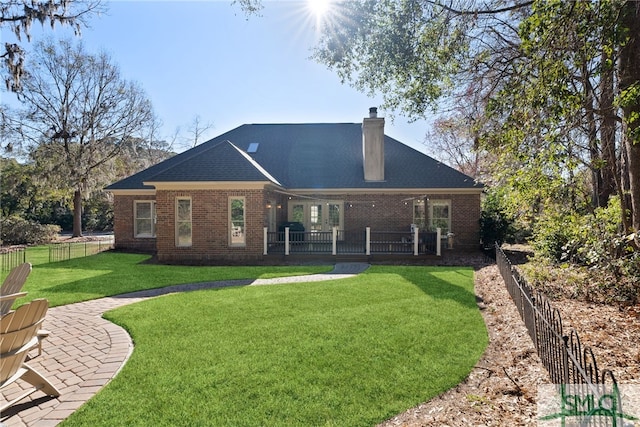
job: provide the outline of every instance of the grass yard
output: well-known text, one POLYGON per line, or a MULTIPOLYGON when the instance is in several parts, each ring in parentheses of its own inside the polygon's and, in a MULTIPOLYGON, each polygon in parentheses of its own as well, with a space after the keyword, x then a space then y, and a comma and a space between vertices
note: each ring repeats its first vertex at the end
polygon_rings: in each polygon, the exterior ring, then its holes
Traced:
POLYGON ((78 258, 56 263, 48 263, 48 250, 46 246, 28 248, 27 261, 35 265, 23 289, 28 292, 27 296, 16 301, 15 307, 37 298, 48 298, 51 307, 147 289, 163 287, 171 285, 225 280, 262 278, 310 274, 332 270, 332 266, 235 267, 197 267, 144 264, 143 262, 149 259, 148 255, 125 253, 110 251, 83 258, 78 258))
MULTIPOLYGON (((62 426, 372 426, 444 391, 463 381, 483 352, 488 342, 485 326, 477 307, 473 289, 473 270, 469 268, 374 266, 355 278, 335 281, 217 289, 170 295, 116 309, 104 316, 127 329, 135 341, 135 351, 116 379, 64 422, 62 426)), ((68 284, 38 288, 35 283, 74 267, 76 260, 39 269, 30 292, 41 292, 39 296, 54 297, 57 293, 96 297, 127 286, 117 282, 142 281, 156 266, 167 273, 155 273, 157 284, 192 281, 196 274, 173 267, 140 265, 123 275, 117 268, 122 259, 112 253, 96 256, 102 261, 86 271, 86 276, 68 284), (110 290, 94 291, 95 283, 110 290), (109 267, 97 268, 108 261, 109 267)))

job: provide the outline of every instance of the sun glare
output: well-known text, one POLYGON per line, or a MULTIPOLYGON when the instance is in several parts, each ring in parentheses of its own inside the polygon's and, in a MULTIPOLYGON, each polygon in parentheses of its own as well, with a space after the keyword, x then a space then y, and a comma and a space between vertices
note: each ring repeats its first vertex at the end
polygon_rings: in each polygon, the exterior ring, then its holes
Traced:
POLYGON ((308 6, 314 15, 319 18, 326 14, 329 10, 331 5, 331 0, 307 0, 308 6))

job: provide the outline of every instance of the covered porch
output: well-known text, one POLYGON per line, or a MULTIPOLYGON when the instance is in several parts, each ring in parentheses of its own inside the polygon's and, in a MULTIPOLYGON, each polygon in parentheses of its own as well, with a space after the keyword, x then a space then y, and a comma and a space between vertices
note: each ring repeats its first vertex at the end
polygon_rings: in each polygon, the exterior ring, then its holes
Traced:
POLYGON ((263 232, 263 255, 273 255, 278 254, 283 256, 302 254, 333 255, 364 255, 369 256, 373 254, 430 255, 441 256, 443 246, 441 229, 439 228, 435 231, 420 231, 417 227, 412 231, 405 232, 372 230, 370 226, 360 231, 346 231, 333 227, 331 231, 294 231, 289 226, 276 232, 270 232, 266 226, 263 232))

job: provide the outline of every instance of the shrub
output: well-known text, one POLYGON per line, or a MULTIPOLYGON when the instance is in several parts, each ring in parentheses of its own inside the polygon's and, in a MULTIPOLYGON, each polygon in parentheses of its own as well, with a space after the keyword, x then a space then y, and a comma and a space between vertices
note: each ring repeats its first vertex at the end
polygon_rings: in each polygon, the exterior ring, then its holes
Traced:
POLYGON ((640 252, 634 243, 634 239, 640 239, 640 235, 623 236, 620 227, 621 210, 618 198, 612 198, 608 206, 596 209, 593 214, 579 215, 575 213, 546 215, 538 221, 534 235, 533 246, 538 256, 546 258, 555 264, 566 263, 589 269, 590 273, 588 288, 588 297, 603 300, 633 302, 640 300, 640 252))
POLYGON ((496 242, 500 244, 504 242, 512 242, 514 233, 513 226, 513 219, 506 213, 506 209, 502 205, 498 194, 494 192, 489 192, 483 201, 480 222, 480 228, 481 240, 485 248, 491 246, 496 242))
POLYGON ((578 215, 571 213, 568 214, 558 213, 544 215, 537 222, 533 234, 532 246, 537 254, 556 262, 567 260, 568 254, 574 246, 573 242, 580 233, 577 231, 580 227, 578 215))
POLYGON ((20 244, 37 244, 46 243, 54 240, 60 231, 60 227, 56 225, 44 225, 15 216, 11 216, 0 220, 0 239, 3 244, 17 245, 20 244))

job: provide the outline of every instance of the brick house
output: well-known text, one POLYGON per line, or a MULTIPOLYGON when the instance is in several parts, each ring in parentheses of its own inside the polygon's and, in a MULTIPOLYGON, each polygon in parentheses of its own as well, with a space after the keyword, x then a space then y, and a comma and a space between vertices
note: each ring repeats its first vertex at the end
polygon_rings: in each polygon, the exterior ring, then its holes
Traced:
POLYGON ((295 252, 337 254, 408 251, 414 255, 440 251, 440 242, 455 242, 454 250, 477 249, 479 244, 480 198, 483 186, 467 176, 385 135, 383 120, 373 107, 362 123, 312 124, 249 124, 241 126, 107 187, 114 197, 114 231, 116 248, 155 252, 160 262, 195 263, 229 261, 252 262, 272 253, 290 254, 292 244, 295 252), (437 249, 425 243, 437 241, 437 249))

